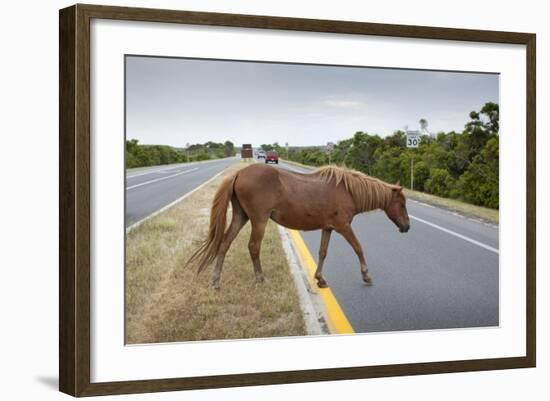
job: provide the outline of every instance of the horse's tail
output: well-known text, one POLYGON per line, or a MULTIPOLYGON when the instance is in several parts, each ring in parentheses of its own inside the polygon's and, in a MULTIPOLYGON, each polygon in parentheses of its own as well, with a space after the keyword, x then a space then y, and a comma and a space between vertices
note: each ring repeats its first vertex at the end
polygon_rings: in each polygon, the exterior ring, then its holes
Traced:
POLYGON ((198 266, 197 275, 214 260, 221 246, 223 239, 227 223, 227 211, 229 203, 233 195, 234 182, 237 176, 236 172, 223 180, 216 193, 212 202, 208 235, 206 239, 190 258, 187 262, 186 265, 198 260, 198 266))

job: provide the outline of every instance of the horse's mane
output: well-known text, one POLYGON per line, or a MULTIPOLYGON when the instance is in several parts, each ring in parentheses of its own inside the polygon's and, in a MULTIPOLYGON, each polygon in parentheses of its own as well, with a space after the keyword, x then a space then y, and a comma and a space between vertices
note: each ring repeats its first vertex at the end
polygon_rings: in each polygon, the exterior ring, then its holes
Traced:
POLYGON ((343 182, 346 189, 351 195, 358 209, 362 211, 370 211, 378 208, 385 209, 392 200, 392 188, 399 188, 398 186, 390 184, 355 170, 336 166, 331 165, 327 166, 323 166, 315 170, 314 174, 318 175, 323 178, 328 182, 333 179, 336 186, 343 182))

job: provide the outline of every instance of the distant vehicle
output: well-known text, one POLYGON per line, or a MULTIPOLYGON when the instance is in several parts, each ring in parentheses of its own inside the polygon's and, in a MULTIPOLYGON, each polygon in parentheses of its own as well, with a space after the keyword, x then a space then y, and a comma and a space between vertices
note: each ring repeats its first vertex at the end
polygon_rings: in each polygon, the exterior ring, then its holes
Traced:
POLYGON ((278 164, 279 158, 278 153, 275 151, 268 151, 266 154, 265 161, 266 165, 268 163, 273 163, 278 164))
POLYGON ((252 158, 253 156, 252 144, 243 144, 241 150, 241 158, 245 159, 248 158, 252 158))
POLYGON ((258 150, 257 155, 257 159, 264 158, 265 160, 266 156, 266 152, 263 150, 258 150))

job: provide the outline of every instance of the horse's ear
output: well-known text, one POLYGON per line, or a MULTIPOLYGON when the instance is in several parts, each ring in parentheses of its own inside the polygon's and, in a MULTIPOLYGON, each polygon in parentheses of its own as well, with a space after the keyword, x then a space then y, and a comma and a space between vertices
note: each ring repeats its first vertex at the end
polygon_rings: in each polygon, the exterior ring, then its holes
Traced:
POLYGON ((394 184, 396 185, 391 185, 391 188, 393 192, 397 192, 402 190, 402 187, 398 184, 394 184))
POLYGON ((400 187, 400 180, 398 180, 395 185, 400 187))

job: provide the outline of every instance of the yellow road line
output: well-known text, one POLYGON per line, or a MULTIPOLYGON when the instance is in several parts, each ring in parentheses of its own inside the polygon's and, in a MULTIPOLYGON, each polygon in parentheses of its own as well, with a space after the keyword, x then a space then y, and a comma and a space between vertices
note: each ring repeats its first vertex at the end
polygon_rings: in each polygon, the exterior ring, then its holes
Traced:
MULTIPOLYGON (((318 288, 319 294, 324 304, 327 313, 329 330, 335 334, 352 334, 354 331, 351 325, 330 288, 318 288)), ((311 286, 311 288, 317 288, 317 284, 314 281, 314 274, 317 268, 317 265, 298 230, 288 230, 296 248, 303 266, 307 267, 307 276, 311 286)))

